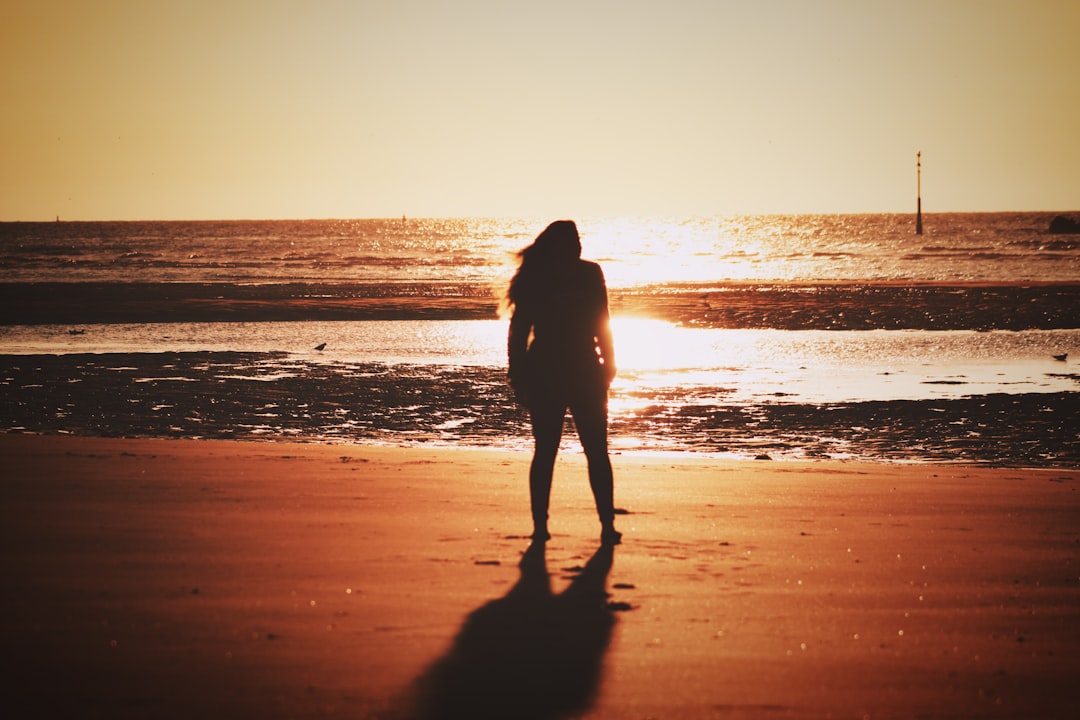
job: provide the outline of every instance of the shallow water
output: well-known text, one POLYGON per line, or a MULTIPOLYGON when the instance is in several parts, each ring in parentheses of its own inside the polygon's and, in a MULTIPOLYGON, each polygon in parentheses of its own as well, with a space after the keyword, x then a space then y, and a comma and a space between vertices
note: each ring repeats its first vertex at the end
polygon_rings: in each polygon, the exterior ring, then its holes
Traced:
MULTIPOLYGON (((690 328, 654 320, 619 318, 612 322, 620 374, 612 388, 612 412, 628 412, 664 397, 723 396, 726 403, 739 405, 760 402, 825 403, 871 400, 956 398, 989 393, 1048 393, 1080 390, 1073 364, 1052 359, 1064 348, 1080 348, 1080 330, 977 331, 802 331, 690 328)), ((58 326, 0 326, 0 354, 125 354, 206 352, 281 353, 291 362, 431 366, 478 366, 499 369, 505 365, 506 324, 501 321, 397 321, 347 322, 179 323, 92 325, 73 335, 70 328, 58 326)))

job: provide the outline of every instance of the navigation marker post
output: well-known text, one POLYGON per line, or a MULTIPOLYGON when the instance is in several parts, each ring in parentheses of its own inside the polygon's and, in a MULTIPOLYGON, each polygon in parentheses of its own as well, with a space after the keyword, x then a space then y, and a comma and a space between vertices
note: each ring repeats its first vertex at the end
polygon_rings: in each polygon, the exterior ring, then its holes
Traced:
POLYGON ((917 235, 923 235, 923 229, 921 209, 921 151, 917 151, 917 207, 916 230, 917 235))

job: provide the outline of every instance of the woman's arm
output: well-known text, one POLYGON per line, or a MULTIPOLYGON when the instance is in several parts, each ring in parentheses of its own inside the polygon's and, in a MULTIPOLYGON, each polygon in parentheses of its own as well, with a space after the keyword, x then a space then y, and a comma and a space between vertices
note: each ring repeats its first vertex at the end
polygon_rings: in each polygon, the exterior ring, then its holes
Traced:
POLYGON ((507 346, 508 350, 508 376, 511 386, 517 390, 522 388, 525 380, 526 354, 532 323, 526 314, 519 307, 515 307, 510 321, 507 346))
POLYGON ((597 264, 597 276, 598 280, 597 299, 596 325, 594 331, 598 349, 603 366, 606 382, 610 384, 616 373, 615 355, 612 335, 610 327, 610 318, 606 285, 603 273, 597 264))

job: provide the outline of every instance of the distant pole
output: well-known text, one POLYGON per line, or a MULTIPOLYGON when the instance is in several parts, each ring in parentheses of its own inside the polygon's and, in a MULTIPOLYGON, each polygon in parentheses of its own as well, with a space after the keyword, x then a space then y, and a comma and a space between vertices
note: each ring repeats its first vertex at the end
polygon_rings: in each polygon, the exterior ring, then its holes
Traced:
POLYGON ((923 235, 923 230, 921 208, 921 151, 917 151, 917 208, 916 231, 916 235, 923 235))

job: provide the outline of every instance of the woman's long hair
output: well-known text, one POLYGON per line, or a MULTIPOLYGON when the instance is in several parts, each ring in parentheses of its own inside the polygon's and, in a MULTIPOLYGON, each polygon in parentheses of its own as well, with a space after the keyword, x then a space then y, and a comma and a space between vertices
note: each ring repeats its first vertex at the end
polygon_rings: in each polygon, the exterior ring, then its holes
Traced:
POLYGON ((555 270, 580 258, 581 252, 580 238, 575 222, 570 220, 559 220, 552 223, 536 237, 532 244, 517 252, 521 263, 510 282, 504 301, 505 307, 511 311, 518 305, 531 303, 541 300, 550 286, 549 280, 555 270))

